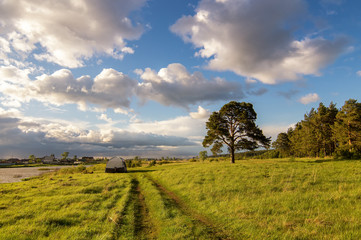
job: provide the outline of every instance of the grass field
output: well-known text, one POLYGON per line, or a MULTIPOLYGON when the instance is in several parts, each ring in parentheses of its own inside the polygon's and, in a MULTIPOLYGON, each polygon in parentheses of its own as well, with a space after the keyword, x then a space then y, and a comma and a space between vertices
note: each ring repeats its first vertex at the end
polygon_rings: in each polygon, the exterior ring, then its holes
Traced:
POLYGON ((248 160, 238 161, 233 165, 227 162, 181 163, 151 167, 135 168, 126 174, 104 174, 104 164, 85 169, 81 167, 62 170, 26 181, 0 185, 0 239, 233 239, 361 239, 361 161, 338 161, 305 159, 292 161, 287 160, 248 160))

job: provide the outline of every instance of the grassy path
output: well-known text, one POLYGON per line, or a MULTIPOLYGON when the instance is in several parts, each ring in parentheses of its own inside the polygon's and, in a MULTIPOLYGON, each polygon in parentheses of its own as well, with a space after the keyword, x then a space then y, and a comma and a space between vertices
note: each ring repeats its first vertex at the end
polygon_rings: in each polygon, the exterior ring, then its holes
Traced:
POLYGON ((185 204, 174 192, 170 191, 153 179, 147 174, 147 179, 152 182, 152 183, 159 191, 162 197, 167 204, 172 207, 178 209, 185 215, 192 219, 192 221, 195 225, 199 225, 206 229, 207 233, 211 239, 233 239, 232 237, 228 236, 211 221, 207 218, 185 204))
POLYGON ((137 208, 136 215, 137 215, 135 223, 136 227, 135 230, 135 234, 136 238, 143 239, 156 239, 157 234, 156 229, 153 224, 151 218, 149 214, 149 210, 146 204, 144 195, 139 185, 138 185, 136 190, 137 200, 137 208))
POLYGON ((134 206, 134 231, 133 235, 135 239, 156 239, 157 234, 156 229, 149 214, 149 210, 145 201, 145 197, 138 180, 136 175, 134 175, 133 177, 134 184, 133 188, 131 192, 133 196, 132 197, 133 202, 134 206))
POLYGON ((117 217, 111 219, 114 223, 111 239, 156 239, 156 231, 151 219, 148 208, 146 204, 144 195, 141 189, 141 187, 137 178, 137 174, 132 173, 128 175, 131 177, 130 184, 130 190, 124 205, 115 215, 117 217))
POLYGON ((111 239, 187 239, 191 238, 196 239, 233 239, 227 236, 210 221, 208 219, 187 206, 178 196, 164 187, 154 180, 147 174, 135 172, 127 174, 131 177, 130 184, 131 184, 129 194, 122 209, 118 212, 118 216, 114 222, 114 230, 111 239), (152 206, 149 209, 148 205, 152 206), (157 203, 152 202, 155 200, 157 203))

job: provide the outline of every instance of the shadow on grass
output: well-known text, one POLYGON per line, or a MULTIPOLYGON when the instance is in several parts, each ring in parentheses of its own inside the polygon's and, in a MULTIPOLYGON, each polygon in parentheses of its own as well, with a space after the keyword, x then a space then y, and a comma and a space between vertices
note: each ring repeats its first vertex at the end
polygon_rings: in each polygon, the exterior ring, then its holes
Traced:
POLYGON ((284 162, 297 163, 314 164, 319 163, 336 162, 340 162, 351 161, 349 162, 354 161, 352 162, 357 161, 361 161, 361 159, 319 159, 315 160, 308 161, 298 160, 289 160, 284 162))
POLYGON ((336 162, 351 161, 360 161, 360 159, 317 159, 319 160, 315 160, 314 163, 318 163, 331 162, 336 162))
POLYGON ((135 170, 131 169, 126 170, 130 173, 140 173, 153 172, 157 170, 142 169, 133 169, 135 170))

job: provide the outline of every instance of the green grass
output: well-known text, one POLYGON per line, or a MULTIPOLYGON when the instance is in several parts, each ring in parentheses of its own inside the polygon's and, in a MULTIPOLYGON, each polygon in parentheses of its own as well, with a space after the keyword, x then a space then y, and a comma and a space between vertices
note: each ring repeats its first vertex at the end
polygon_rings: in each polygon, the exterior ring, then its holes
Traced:
POLYGON ((1 195, 0 204, 0 239, 89 239, 93 238, 106 239, 111 237, 112 227, 113 225, 109 219, 116 208, 122 208, 122 204, 129 190, 129 184, 131 180, 128 175, 107 175, 100 173, 89 174, 75 173, 65 173, 61 171, 56 174, 47 175, 24 182, 0 185, 0 191, 1 195))
POLYGON ((209 218, 230 235, 236 238, 253 239, 361 239, 361 161, 327 161, 318 163, 312 160, 294 161, 296 162, 268 160, 253 160, 251 161, 239 161, 235 164, 222 162, 218 163, 203 163, 183 165, 178 167, 170 167, 166 166, 151 174, 155 179, 182 198, 187 204, 209 218))
POLYGON ((145 198, 146 204, 149 208, 149 213, 152 218, 154 229, 157 234, 157 239, 190 239, 194 238, 199 239, 213 239, 213 235, 210 235, 209 230, 206 226, 190 216, 177 202, 165 193, 158 189, 158 188, 148 177, 144 176, 139 177, 139 181, 143 189, 145 196, 152 196, 148 198, 145 198))
POLYGON ((104 174, 104 165, 99 165, 85 169, 81 167, 61 170, 22 182, 0 185, 0 239, 234 239, 361 239, 361 161, 333 161, 329 160, 297 159, 291 161, 287 160, 251 160, 237 161, 235 165, 227 162, 182 163, 132 169, 128 174, 104 174))

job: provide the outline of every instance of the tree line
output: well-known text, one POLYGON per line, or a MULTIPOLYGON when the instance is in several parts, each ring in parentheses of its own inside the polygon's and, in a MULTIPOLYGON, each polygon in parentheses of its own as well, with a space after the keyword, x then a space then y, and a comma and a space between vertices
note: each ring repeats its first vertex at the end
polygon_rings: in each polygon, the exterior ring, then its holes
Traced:
POLYGON ((352 159, 357 159, 361 158, 361 104, 354 99, 350 99, 345 102, 341 109, 337 109, 335 104, 331 102, 327 108, 322 102, 317 109, 312 108, 309 112, 304 115, 304 119, 296 124, 294 128, 289 128, 287 132, 278 133, 277 139, 271 145, 275 149, 277 157, 287 157, 291 156, 298 157, 324 157, 331 156, 352 159))

